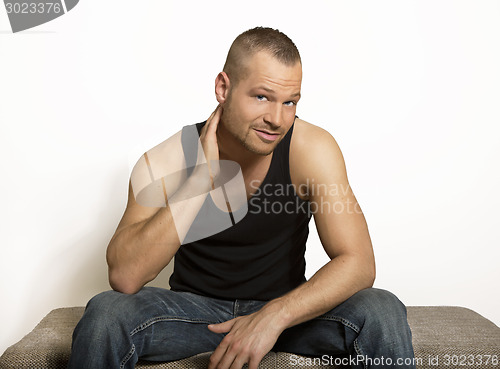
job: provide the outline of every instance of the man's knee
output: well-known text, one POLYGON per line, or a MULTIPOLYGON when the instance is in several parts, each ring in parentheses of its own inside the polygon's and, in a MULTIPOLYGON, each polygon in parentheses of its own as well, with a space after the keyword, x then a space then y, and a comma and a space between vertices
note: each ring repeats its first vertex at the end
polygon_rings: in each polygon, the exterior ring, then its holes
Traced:
POLYGON ((369 288, 358 292, 353 296, 355 305, 361 310, 361 314, 363 315, 365 324, 374 324, 386 328, 396 327, 407 324, 407 313, 406 306, 392 293, 386 290, 373 288, 369 288))
POLYGON ((86 315, 99 316, 106 316, 109 318, 113 318, 117 313, 127 302, 127 297, 132 295, 126 295, 119 292, 113 291, 105 291, 91 298, 86 307, 85 312, 86 315))
POLYGON ((127 295, 114 291, 107 291, 98 294, 91 299, 86 306, 84 314, 77 326, 75 332, 76 333, 82 330, 91 332, 98 335, 100 331, 104 332, 122 328, 123 324, 128 320, 129 316, 133 309, 129 306, 134 303, 132 295, 127 295))
POLYGON ((406 308, 404 304, 392 293, 388 291, 383 289, 372 288, 368 288, 358 292, 359 298, 363 300, 363 304, 369 309, 376 312, 382 312, 397 314, 402 314, 406 315, 406 308))

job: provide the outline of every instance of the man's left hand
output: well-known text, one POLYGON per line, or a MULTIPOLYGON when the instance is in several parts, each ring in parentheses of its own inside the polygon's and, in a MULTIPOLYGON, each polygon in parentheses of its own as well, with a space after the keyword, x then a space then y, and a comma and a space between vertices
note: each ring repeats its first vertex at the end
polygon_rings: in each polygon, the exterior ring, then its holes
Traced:
POLYGON ((275 319, 272 314, 267 314, 262 311, 245 316, 238 317, 228 321, 218 324, 207 325, 212 332, 219 333, 229 332, 224 338, 211 356, 208 369, 241 369, 244 364, 248 363, 249 369, 257 369, 260 362, 265 355, 272 349, 283 329, 277 324, 275 319))

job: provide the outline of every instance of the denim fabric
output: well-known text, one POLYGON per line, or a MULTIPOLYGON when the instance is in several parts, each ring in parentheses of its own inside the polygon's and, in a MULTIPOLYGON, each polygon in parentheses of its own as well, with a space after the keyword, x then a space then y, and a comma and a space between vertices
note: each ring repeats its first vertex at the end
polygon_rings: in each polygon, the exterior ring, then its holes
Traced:
MULTIPOLYGON (((225 335, 208 331, 207 325, 222 322, 258 311, 266 301, 244 300, 227 301, 201 296, 187 292, 177 292, 159 288, 145 287, 136 294, 128 295, 113 291, 103 292, 90 300, 83 316, 73 334, 72 352, 68 368, 133 368, 139 358, 154 361, 171 361, 214 350, 225 335)), ((415 368, 415 364, 405 365, 402 360, 411 361, 414 356, 411 339, 411 334, 406 317, 406 308, 391 292, 370 287, 357 293, 327 313, 309 321, 285 330, 279 338, 273 350, 318 357, 325 355, 329 358, 350 356, 352 368, 415 368)))

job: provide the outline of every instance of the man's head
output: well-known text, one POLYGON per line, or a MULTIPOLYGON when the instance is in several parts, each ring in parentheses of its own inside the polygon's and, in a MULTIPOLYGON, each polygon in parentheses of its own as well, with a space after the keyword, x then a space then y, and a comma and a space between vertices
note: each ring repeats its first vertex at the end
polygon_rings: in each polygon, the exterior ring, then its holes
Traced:
POLYGON ((245 79, 248 75, 250 66, 249 63, 252 56, 259 52, 264 51, 268 53, 279 62, 287 66, 294 66, 297 62, 301 62, 299 51, 291 39, 281 32, 271 28, 257 27, 242 33, 235 39, 230 48, 223 70, 228 76, 234 87, 241 79, 245 79))
POLYGON ((284 136, 293 123, 295 117, 296 105, 300 97, 302 71, 300 55, 294 43, 284 34, 275 29, 258 27, 247 31, 237 37, 230 48, 223 71, 216 78, 216 96, 223 109, 223 113, 218 131, 225 141, 233 141, 231 146, 238 144, 252 152, 261 155, 269 155, 284 136), (262 130, 275 135, 271 136, 262 134, 262 130))

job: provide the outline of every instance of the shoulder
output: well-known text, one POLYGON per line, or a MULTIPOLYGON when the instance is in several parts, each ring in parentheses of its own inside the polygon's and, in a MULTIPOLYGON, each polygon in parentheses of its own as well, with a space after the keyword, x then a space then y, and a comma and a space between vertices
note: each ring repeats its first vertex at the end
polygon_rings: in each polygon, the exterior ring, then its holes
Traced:
POLYGON ((304 184, 308 185, 312 183, 320 184, 326 182, 341 182, 346 181, 345 166, 343 155, 337 142, 331 133, 320 127, 305 121, 297 118, 295 122, 290 145, 290 173, 292 178, 292 182, 297 185, 304 184))
POLYGON ((291 142, 297 146, 297 149, 303 149, 309 146, 314 146, 314 144, 327 145, 337 145, 337 144, 331 133, 324 129, 318 126, 296 117, 291 142))
MULTIPOLYGON (((182 141, 182 131, 178 131, 167 139, 146 151, 140 156, 132 170, 130 177, 131 187, 136 198, 146 187, 150 187, 156 191, 162 183, 157 182, 168 175, 168 182, 177 182, 185 177, 186 161, 182 141)), ((196 134, 196 129, 193 124, 192 129, 196 134)), ((164 201, 163 196, 159 200, 164 201)))

